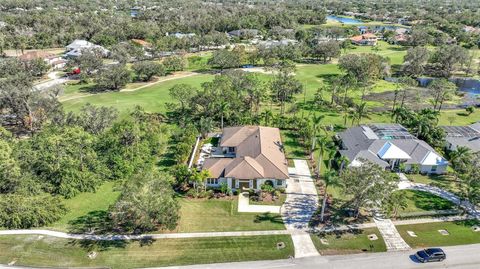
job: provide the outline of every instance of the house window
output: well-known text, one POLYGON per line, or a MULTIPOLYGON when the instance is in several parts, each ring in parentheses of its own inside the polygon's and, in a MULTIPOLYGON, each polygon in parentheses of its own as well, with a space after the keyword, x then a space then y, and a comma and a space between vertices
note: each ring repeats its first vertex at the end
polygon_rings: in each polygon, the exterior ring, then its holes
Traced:
POLYGON ((207 179, 207 184, 212 185, 217 185, 218 183, 218 179, 216 178, 211 178, 207 179))
POLYGON ((431 167, 431 172, 436 172, 437 170, 437 166, 435 165, 431 167))
POLYGON ((276 183, 277 186, 282 186, 283 184, 283 180, 277 180, 276 183))

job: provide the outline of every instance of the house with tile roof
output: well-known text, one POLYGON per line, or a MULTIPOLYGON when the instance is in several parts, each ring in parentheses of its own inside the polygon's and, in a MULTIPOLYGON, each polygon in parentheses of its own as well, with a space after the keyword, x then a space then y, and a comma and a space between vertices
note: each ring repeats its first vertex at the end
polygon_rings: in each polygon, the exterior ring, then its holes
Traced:
POLYGON ((480 152, 480 122, 466 126, 442 126, 446 134, 445 141, 446 139, 446 149, 452 151, 456 150, 460 147, 465 147, 469 149, 473 152, 480 152))
POLYGON ((354 36, 350 38, 351 42, 356 45, 367 46, 375 46, 377 45, 378 37, 375 35, 371 33, 366 33, 360 35, 354 36))
POLYGON ((218 187, 223 181, 232 189, 260 189, 263 184, 269 184, 277 188, 286 187, 286 180, 289 176, 288 172, 287 161, 284 152, 279 129, 277 128, 258 126, 240 126, 225 128, 220 138, 218 147, 211 152, 211 156, 204 161, 203 168, 209 171, 212 177, 207 180, 207 186, 212 187, 218 187))
POLYGON ((66 63, 66 61, 59 55, 54 54, 47 51, 37 50, 35 51, 31 51, 18 56, 18 60, 19 59, 26 62, 31 61, 37 59, 41 59, 45 61, 45 63, 55 70, 61 69, 65 67, 66 63))
POLYGON ((369 124, 350 128, 343 132, 337 134, 336 137, 340 145, 339 153, 349 160, 349 166, 361 166, 363 161, 367 160, 387 169, 394 171, 399 170, 401 166, 406 171, 411 171, 416 165, 421 173, 432 174, 442 174, 446 172, 448 164, 447 160, 443 157, 424 141, 417 138, 408 132, 406 128, 398 124, 369 124))

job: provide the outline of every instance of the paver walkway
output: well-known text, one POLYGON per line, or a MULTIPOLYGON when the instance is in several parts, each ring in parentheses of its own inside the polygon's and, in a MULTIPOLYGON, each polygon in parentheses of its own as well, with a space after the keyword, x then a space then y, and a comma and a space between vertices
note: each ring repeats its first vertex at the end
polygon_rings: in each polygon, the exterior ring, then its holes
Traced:
POLYGON ((307 162, 304 160, 294 160, 295 168, 289 168, 290 177, 287 181, 287 190, 286 188, 287 198, 281 210, 283 220, 288 231, 291 231, 293 241, 295 248, 295 258, 313 256, 319 255, 312 241, 308 232, 309 228, 309 223, 312 216, 318 208, 318 196, 307 162))
POLYGON ((280 206, 260 205, 251 205, 249 202, 249 196, 248 192, 243 192, 245 193, 240 193, 238 196, 238 212, 255 213, 274 213, 279 214, 280 212, 280 206))
POLYGON ((385 219, 378 217, 374 217, 374 221, 379 231, 383 238, 387 248, 387 251, 397 251, 410 250, 411 248, 404 240, 400 235, 392 221, 389 219, 385 219))

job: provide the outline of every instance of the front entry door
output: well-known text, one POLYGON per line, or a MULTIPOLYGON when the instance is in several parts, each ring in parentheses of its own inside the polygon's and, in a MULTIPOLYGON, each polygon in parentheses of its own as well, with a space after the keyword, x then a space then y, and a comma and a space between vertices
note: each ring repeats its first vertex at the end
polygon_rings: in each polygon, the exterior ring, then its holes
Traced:
POLYGON ((249 181, 239 181, 239 189, 242 191, 249 188, 249 181))

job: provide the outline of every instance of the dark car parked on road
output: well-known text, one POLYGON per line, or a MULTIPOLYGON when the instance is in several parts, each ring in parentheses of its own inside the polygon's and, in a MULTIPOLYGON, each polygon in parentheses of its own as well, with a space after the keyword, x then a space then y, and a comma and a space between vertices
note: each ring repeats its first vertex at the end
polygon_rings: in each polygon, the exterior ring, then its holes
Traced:
POLYGON ((438 248, 429 248, 416 252, 415 256, 418 260, 419 261, 423 263, 429 262, 433 262, 438 261, 436 262, 442 261, 446 259, 446 255, 444 251, 442 249, 438 248))

